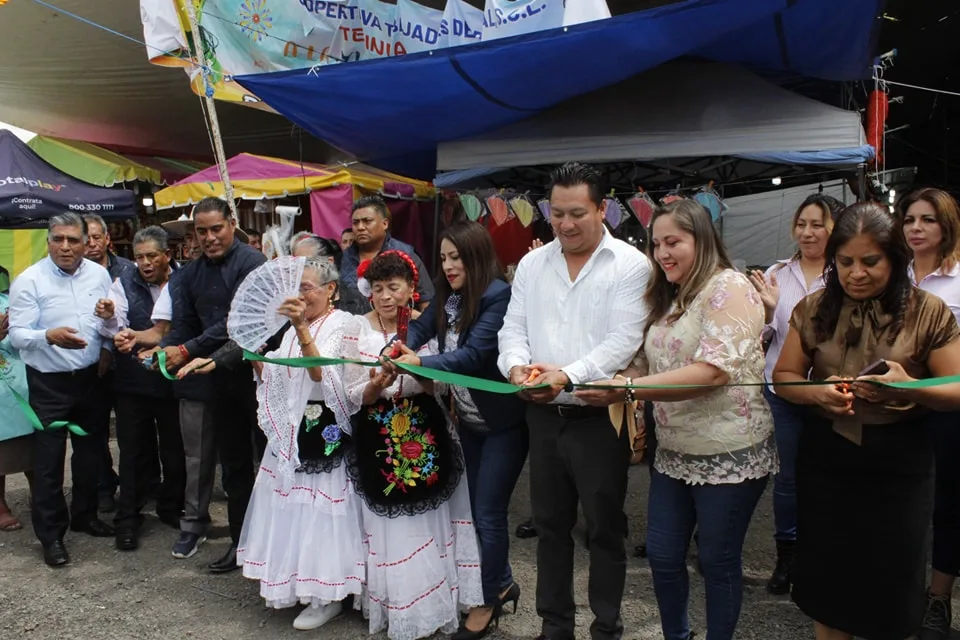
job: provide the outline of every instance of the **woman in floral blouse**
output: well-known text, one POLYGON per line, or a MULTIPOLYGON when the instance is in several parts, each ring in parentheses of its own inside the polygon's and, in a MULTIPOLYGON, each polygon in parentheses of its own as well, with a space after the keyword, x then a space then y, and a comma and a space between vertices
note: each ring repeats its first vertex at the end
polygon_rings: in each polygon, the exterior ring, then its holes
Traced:
POLYGON ((606 389, 580 391, 577 395, 592 404, 608 404, 634 398, 653 401, 658 444, 649 494, 647 548, 665 640, 685 640, 691 637, 687 613, 689 586, 686 557, 694 527, 698 530, 699 557, 706 590, 707 636, 710 640, 733 639, 742 601, 742 548, 750 520, 770 474, 778 469, 771 413, 759 386, 723 386, 762 383, 764 366, 761 338, 765 313, 758 295, 746 277, 733 269, 707 211, 693 200, 672 201, 653 216, 651 255, 658 265, 645 294, 650 311, 644 343, 632 367, 622 374, 628 384, 656 386, 684 385, 679 388, 653 388, 622 391, 606 389))

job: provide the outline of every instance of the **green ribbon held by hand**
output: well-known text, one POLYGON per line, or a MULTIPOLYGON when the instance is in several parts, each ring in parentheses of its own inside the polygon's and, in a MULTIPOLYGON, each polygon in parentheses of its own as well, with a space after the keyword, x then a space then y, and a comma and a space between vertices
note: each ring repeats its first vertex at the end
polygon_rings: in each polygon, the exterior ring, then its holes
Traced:
MULTIPOLYGON (((391 361, 393 365, 414 375, 435 381, 477 390, 501 394, 511 394, 547 386, 548 385, 522 386, 397 362, 391 361)), ((333 366, 343 364, 353 364, 368 367, 382 366, 380 361, 363 361, 340 358, 330 358, 321 356, 292 358, 268 358, 244 349, 243 357, 247 360, 292 367, 305 368, 317 366, 333 366)), ((581 383, 572 385, 580 389, 604 389, 619 390, 716 388, 725 387, 763 387, 772 384, 767 382, 755 382, 753 383, 729 383, 725 385, 683 384, 662 385, 581 383)), ((872 384, 904 389, 927 388, 960 382, 960 375, 885 384, 874 381, 866 381, 872 384)), ((827 381, 808 380, 777 384, 772 386, 811 386, 836 385, 838 381, 827 381)))
MULTIPOLYGON (((5 376, 0 375, 0 378, 7 387, 16 401, 18 406, 23 413, 34 430, 44 432, 45 428, 37 415, 30 405, 26 398, 17 392, 5 376)), ((85 436, 90 435, 77 424, 63 420, 51 422, 46 428, 48 430, 62 428, 66 427, 70 432, 78 436, 85 436)))
MULTIPOLYGON (((159 370, 163 377, 170 381, 177 381, 180 379, 175 375, 171 374, 167 369, 166 355, 165 351, 161 350, 154 354, 159 370)), ((196 368, 194 371, 198 371, 209 366, 212 362, 211 363, 207 363, 202 366, 196 368)))

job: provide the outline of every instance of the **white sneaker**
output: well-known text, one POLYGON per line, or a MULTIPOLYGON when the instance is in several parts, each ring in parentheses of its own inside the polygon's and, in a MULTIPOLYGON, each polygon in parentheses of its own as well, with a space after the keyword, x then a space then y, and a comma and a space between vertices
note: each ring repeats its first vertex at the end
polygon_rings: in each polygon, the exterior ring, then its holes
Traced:
POLYGON ((319 628, 337 616, 342 612, 342 602, 335 602, 327 605, 317 606, 308 606, 302 611, 294 621, 293 625, 296 630, 311 630, 319 628))

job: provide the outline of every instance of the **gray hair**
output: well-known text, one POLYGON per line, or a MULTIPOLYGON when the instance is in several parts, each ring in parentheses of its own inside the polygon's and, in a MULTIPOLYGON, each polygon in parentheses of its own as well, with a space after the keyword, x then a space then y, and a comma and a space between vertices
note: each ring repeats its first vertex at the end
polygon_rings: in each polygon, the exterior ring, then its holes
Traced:
POLYGON ((154 225, 138 230, 133 239, 133 246, 146 242, 151 242, 155 243, 160 251, 167 251, 169 247, 168 236, 167 232, 159 226, 154 225))
POLYGON ((94 214, 84 214, 82 217, 87 225, 87 229, 89 232, 89 225, 92 223, 98 224, 105 235, 109 234, 108 227, 104 220, 100 215, 94 214))
POLYGON ((298 245, 304 242, 309 241, 313 250, 312 252, 315 256, 320 246, 315 237, 310 231, 302 231, 295 234, 290 241, 290 254, 292 255, 295 251, 298 245))
POLYGON ((77 214, 68 212, 51 217, 48 222, 48 237, 54 228, 62 226, 80 228, 82 233, 83 241, 86 242, 87 238, 87 225, 85 220, 77 214))
POLYGON ((314 271, 322 285, 331 282, 337 282, 339 279, 339 273, 334 263, 325 256, 313 257, 307 259, 305 265, 304 270, 314 271))

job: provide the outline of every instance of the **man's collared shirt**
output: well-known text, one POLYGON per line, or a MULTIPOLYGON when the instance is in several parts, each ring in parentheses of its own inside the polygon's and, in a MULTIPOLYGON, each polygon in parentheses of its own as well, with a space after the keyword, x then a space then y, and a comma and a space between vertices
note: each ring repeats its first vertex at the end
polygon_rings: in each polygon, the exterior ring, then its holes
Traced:
MULTIPOLYGON (((359 246, 352 244, 343 254, 341 261, 341 275, 340 284, 343 289, 350 289, 349 295, 343 296, 344 300, 352 302, 351 306, 365 305, 365 309, 361 308, 352 308, 348 309, 344 306, 345 310, 359 314, 368 312, 371 308, 369 304, 358 291, 357 286, 358 277, 357 272, 360 262, 359 246)), ((402 251, 411 257, 419 272, 417 291, 420 296, 419 303, 431 302, 435 294, 433 283, 422 261, 412 246, 394 238, 388 233, 379 253, 391 250, 402 251)))
MULTIPOLYGON (((559 241, 555 240, 527 254, 518 265, 512 285, 512 294, 502 328, 499 333, 499 369, 508 379, 511 367, 538 363, 553 364, 561 367, 572 383, 584 383, 611 378, 629 364, 640 346, 648 311, 643 299, 651 268, 649 260, 635 248, 604 231, 604 237, 575 280, 571 281, 559 241)), ((554 402, 562 404, 581 403, 571 394, 561 393, 554 402)))
POLYGON ((214 262, 204 256, 189 263, 182 268, 178 276, 179 290, 177 299, 173 301, 173 318, 171 330, 163 340, 160 346, 184 345, 191 358, 207 357, 228 341, 227 318, 234 294, 240 284, 250 272, 266 262, 266 256, 236 239, 222 260, 214 262))
POLYGON ((108 297, 112 281, 106 269, 84 258, 74 274, 65 273, 48 256, 20 274, 11 285, 9 314, 10 320, 10 335, 13 346, 21 351, 21 358, 27 366, 44 373, 69 372, 87 368, 99 362, 101 348, 106 346, 99 333, 101 323, 94 313, 98 300, 108 297), (78 331, 76 336, 86 341, 88 345, 82 349, 65 349, 49 344, 46 339, 46 330, 70 326, 78 331))

